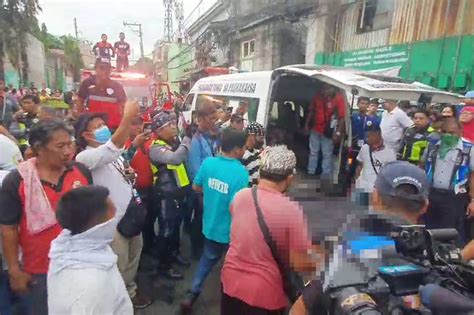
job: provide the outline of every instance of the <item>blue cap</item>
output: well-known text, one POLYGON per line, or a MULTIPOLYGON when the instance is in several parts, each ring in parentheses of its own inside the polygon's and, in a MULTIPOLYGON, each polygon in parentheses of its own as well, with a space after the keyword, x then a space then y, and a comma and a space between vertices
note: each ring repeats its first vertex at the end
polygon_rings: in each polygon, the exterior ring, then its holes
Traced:
POLYGON ((404 161, 394 161, 383 166, 380 171, 375 182, 375 187, 378 192, 383 195, 389 195, 395 197, 418 200, 427 198, 429 193, 429 184, 428 179, 424 171, 420 168, 414 165, 404 161), (408 184, 414 186, 416 189, 416 193, 411 194, 401 193, 396 190, 401 184, 408 184))
POLYGON ((470 90, 472 91, 468 91, 465 95, 465 98, 474 98, 474 90, 470 90))
POLYGON ((151 128, 152 130, 156 130, 166 126, 167 125, 172 121, 172 117, 169 113, 165 112, 161 111, 163 112, 160 112, 154 116, 151 124, 151 128))

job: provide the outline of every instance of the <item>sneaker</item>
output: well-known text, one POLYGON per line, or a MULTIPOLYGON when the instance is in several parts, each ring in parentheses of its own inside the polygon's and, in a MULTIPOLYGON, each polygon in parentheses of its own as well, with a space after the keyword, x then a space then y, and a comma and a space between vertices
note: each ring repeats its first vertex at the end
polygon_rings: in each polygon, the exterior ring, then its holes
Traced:
POLYGON ((137 291, 137 294, 132 298, 131 299, 133 306, 136 309, 143 309, 151 305, 152 303, 151 299, 137 291))
POLYGON ((182 280, 184 277, 181 273, 177 271, 172 268, 167 269, 169 270, 163 270, 159 271, 159 274, 164 277, 173 280, 182 280))
POLYGON ((192 307, 195 302, 199 296, 199 294, 197 293, 193 293, 193 292, 188 290, 184 299, 181 303, 180 308, 181 306, 181 312, 182 314, 186 314, 190 312, 192 309, 192 307))

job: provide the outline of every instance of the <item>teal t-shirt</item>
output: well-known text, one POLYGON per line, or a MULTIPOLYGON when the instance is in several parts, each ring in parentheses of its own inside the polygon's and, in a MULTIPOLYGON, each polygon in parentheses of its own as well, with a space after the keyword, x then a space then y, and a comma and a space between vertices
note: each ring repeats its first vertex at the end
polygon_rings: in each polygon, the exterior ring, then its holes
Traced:
POLYGON ((235 194, 244 188, 248 188, 249 176, 247 171, 239 160, 221 156, 208 158, 204 161, 197 174, 194 180, 194 185, 199 186, 203 188, 204 207, 203 220, 203 233, 207 239, 226 244, 230 242, 230 233, 231 217, 229 208, 235 194))

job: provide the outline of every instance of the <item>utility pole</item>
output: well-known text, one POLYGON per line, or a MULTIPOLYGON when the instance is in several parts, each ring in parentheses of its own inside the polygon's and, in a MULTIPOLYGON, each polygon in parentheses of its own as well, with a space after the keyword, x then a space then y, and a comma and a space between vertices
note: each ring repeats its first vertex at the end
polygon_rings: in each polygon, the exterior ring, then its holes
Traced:
POLYGON ((173 33, 173 18, 172 14, 173 8, 173 0, 163 0, 165 9, 164 31, 164 35, 167 39, 168 43, 172 41, 173 33))
POLYGON ((138 35, 140 39, 140 46, 141 58, 144 58, 144 50, 143 41, 142 24, 140 23, 129 23, 124 21, 123 24, 125 26, 129 26, 132 31, 138 34, 138 35), (138 27, 138 30, 133 28, 131 27, 138 27))
POLYGON ((77 40, 79 39, 78 32, 77 20, 78 19, 74 18, 74 27, 76 40, 77 40))

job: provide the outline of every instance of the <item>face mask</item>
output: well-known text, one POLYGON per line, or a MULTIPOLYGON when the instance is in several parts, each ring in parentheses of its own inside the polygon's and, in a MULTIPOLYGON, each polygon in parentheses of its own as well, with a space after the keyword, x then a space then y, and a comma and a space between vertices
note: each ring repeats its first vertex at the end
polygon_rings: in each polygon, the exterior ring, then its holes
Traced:
POLYGON ((108 127, 107 126, 103 126, 100 128, 95 130, 94 132, 95 140, 99 143, 104 144, 110 139, 112 135, 108 127))
POLYGON ((460 138, 458 135, 446 134, 442 134, 441 137, 441 144, 448 147, 453 147, 458 143, 460 138))

